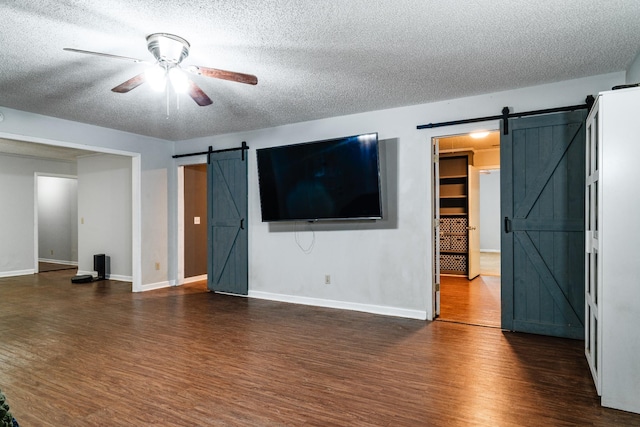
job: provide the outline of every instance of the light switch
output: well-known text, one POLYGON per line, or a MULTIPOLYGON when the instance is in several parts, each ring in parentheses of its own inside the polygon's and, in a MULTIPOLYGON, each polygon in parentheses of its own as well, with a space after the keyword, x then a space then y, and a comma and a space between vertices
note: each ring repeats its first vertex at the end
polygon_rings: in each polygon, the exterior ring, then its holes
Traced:
POLYGON ((194 217, 194 224, 198 225, 199 223, 200 225, 200 217, 194 217))

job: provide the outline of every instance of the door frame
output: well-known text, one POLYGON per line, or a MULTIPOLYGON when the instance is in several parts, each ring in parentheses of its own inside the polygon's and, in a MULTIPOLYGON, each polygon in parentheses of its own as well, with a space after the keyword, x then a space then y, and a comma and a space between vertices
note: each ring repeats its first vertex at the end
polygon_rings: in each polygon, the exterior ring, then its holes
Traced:
MULTIPOLYGON (((35 172, 34 175, 34 272, 39 274, 39 234, 40 232, 38 210, 39 212, 39 200, 38 196, 39 188, 38 178, 43 177, 69 179, 74 179, 77 184, 78 179, 77 175, 73 175, 49 173, 35 172)), ((78 241, 78 237, 76 232, 76 248, 78 241)), ((78 261, 76 260, 74 265, 78 266, 78 261)), ((77 196, 77 189, 76 194, 77 196)))
POLYGON ((431 289, 432 303, 431 307, 432 311, 432 320, 440 316, 440 286, 441 282, 440 265, 440 217, 439 200, 440 196, 439 181, 439 137, 432 137, 430 140, 431 144, 430 148, 431 156, 431 170, 430 174, 432 181, 432 188, 430 226, 432 233, 431 243, 432 247, 432 284, 431 289))
POLYGON ((176 281, 174 286, 178 286, 189 283, 202 280, 206 280, 208 276, 206 275, 185 279, 185 270, 184 265, 185 261, 184 250, 185 223, 184 212, 184 167, 192 165, 207 165, 207 155, 198 155, 196 156, 180 158, 176 159, 176 172, 177 210, 176 227, 177 233, 176 258, 176 281))
MULTIPOLYGON (((473 124, 466 124, 451 126, 451 131, 446 133, 436 134, 429 136, 430 151, 430 176, 432 180, 430 188, 430 196, 431 204, 429 222, 431 255, 432 259, 427 261, 432 265, 431 280, 428 295, 430 295, 431 303, 427 305, 431 312, 427 314, 427 320, 435 320, 439 314, 440 310, 440 275, 436 268, 439 263, 436 259, 440 252, 439 243, 436 243, 439 230, 439 224, 434 224, 435 219, 437 214, 439 217, 439 204, 436 204, 434 198, 439 190, 439 172, 436 166, 436 155, 440 156, 440 151, 433 148, 434 141, 440 139, 454 136, 467 135, 474 132, 485 131, 493 132, 497 131, 501 131, 501 120, 486 121, 480 126, 473 124)), ((502 145, 500 148, 500 155, 502 152, 502 145)))
POLYGON ((132 178, 131 184, 132 210, 131 214, 132 222, 132 292, 138 292, 143 291, 142 276, 142 218, 141 209, 142 205, 141 188, 141 154, 122 150, 114 149, 98 146, 86 145, 64 141, 37 137, 27 137, 21 135, 0 131, 0 138, 2 138, 24 142, 28 142, 58 147, 73 148, 95 153, 110 154, 130 158, 132 178))
MULTIPOLYGON (((174 259, 174 265, 176 273, 176 279, 172 282, 172 286, 179 286, 196 281, 204 280, 208 280, 208 274, 194 278, 185 278, 184 273, 185 272, 184 265, 184 228, 185 224, 184 211, 184 167, 192 165, 207 165, 207 154, 200 154, 187 157, 182 157, 175 159, 176 187, 176 221, 175 219, 177 243, 176 244, 176 253, 174 259)), ((247 151, 244 155, 247 156, 247 151)))

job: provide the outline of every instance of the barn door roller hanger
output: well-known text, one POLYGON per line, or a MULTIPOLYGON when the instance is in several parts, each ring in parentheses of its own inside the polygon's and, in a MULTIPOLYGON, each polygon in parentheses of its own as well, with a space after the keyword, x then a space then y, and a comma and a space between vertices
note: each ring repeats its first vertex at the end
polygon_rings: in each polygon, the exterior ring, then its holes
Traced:
POLYGON ((517 113, 510 113, 510 107, 504 107, 499 115, 451 121, 446 122, 432 123, 417 126, 417 130, 465 124, 490 121, 503 119, 503 134, 507 136, 509 132, 508 119, 529 116, 561 112, 574 111, 583 109, 590 110, 596 99, 591 95, 588 95, 585 100, 585 104, 530 111, 517 113))

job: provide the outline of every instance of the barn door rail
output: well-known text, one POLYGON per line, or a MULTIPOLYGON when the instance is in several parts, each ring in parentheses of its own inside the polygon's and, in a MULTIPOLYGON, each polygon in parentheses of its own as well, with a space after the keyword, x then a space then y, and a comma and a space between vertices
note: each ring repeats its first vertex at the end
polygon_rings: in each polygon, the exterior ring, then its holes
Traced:
POLYGON ((585 104, 576 105, 546 109, 515 113, 511 113, 509 107, 504 107, 499 115, 490 116, 475 118, 427 124, 417 126, 417 130, 450 126, 464 124, 483 122, 503 119, 503 134, 506 135, 509 133, 508 119, 513 118, 517 118, 536 115, 573 111, 584 109, 589 111, 593 105, 595 99, 592 95, 588 95, 585 100, 585 104))
MULTIPOLYGON (((214 153, 242 150, 242 160, 245 161, 245 150, 248 150, 249 148, 246 141, 243 141, 240 147, 231 148, 215 150, 210 145, 208 151, 174 155, 171 157, 175 159, 178 158, 201 155, 205 155, 209 156, 214 153)), ((208 161, 209 164, 209 158, 208 161)))

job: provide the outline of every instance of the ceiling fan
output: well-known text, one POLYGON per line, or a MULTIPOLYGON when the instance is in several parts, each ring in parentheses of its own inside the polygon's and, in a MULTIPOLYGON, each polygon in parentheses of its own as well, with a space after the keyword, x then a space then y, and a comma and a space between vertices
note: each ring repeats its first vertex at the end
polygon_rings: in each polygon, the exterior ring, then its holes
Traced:
POLYGON ((68 48, 62 49, 72 52, 125 60, 140 63, 145 63, 154 65, 144 72, 135 76, 110 90, 117 93, 126 93, 147 82, 155 89, 160 91, 165 90, 168 81, 177 93, 186 92, 200 106, 212 105, 212 101, 197 84, 187 77, 185 71, 202 76, 227 80, 252 85, 256 85, 258 81, 256 76, 242 73, 191 65, 185 67, 181 66, 182 61, 188 56, 190 45, 184 38, 172 34, 162 33, 154 33, 146 37, 148 50, 152 53, 156 61, 152 62, 134 58, 97 52, 68 48))

